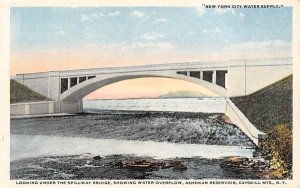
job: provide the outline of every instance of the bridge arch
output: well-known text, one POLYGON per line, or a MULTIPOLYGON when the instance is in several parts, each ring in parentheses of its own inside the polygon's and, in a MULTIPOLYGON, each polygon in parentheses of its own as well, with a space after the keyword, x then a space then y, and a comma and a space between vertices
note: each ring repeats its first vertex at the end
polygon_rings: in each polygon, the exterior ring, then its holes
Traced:
POLYGON ((60 97, 60 101, 65 102, 77 102, 79 101, 87 95, 105 86, 122 81, 131 79, 142 78, 149 78, 153 77, 168 78, 182 80, 194 83, 214 92, 220 95, 221 96, 227 96, 227 89, 209 82, 195 78, 169 72, 164 72, 159 74, 151 73, 147 74, 143 73, 121 74, 115 75, 108 74, 102 75, 98 75, 94 78, 83 82, 76 85, 70 88, 66 91, 62 93, 60 97))

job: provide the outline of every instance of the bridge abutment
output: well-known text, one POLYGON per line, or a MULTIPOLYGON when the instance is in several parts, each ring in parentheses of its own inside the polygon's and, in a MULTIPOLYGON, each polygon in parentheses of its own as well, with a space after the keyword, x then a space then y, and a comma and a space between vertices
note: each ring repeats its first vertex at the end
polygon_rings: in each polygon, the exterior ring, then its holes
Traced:
POLYGON ((17 116, 21 116, 25 115, 32 116, 39 115, 60 114, 64 113, 69 114, 74 114, 83 112, 83 106, 82 99, 81 101, 75 102, 63 102, 49 101, 31 102, 21 103, 11 104, 10 109, 10 114, 12 117, 17 116))
POLYGON ((59 95, 60 85, 60 71, 52 71, 48 72, 35 73, 23 74, 18 74, 15 76, 15 80, 20 83, 28 87, 34 91, 39 93, 55 101, 59 101, 60 93, 59 95))
POLYGON ((235 105, 229 98, 226 98, 226 106, 225 115, 229 117, 231 122, 241 129, 253 142, 254 143, 258 146, 261 140, 265 137, 265 133, 262 132, 257 129, 248 119, 235 105))
POLYGON ((226 82, 226 88, 228 91, 227 97, 235 97, 249 95, 265 87, 286 77, 293 73, 293 69, 292 58, 278 58, 274 59, 254 59, 236 60, 228 62, 228 76, 226 82))

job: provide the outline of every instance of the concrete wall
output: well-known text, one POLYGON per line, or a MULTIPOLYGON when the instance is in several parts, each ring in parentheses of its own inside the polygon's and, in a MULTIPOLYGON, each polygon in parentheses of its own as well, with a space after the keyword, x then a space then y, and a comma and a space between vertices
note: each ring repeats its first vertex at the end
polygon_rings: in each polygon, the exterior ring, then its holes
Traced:
POLYGON ((245 95, 245 69, 244 62, 242 61, 233 61, 229 63, 230 65, 228 68, 227 80, 226 81, 227 86, 226 87, 228 91, 227 96, 241 96, 245 95))
POLYGON ((60 109, 60 113, 77 113, 82 112, 82 101, 78 101, 80 102, 71 103, 73 102, 63 102, 57 103, 61 106, 59 107, 60 109))
POLYGON ((49 72, 36 73, 24 74, 18 74, 15 76, 15 80, 20 83, 41 94, 53 100, 58 101, 59 101, 60 78, 59 74, 61 73, 58 71, 51 71, 49 72))
POLYGON ((292 74, 292 66, 288 65, 284 66, 263 66, 258 68, 256 67, 247 67, 246 75, 247 80, 246 85, 246 95, 252 94, 253 93, 282 79, 292 74), (263 75, 264 76, 259 76, 259 75, 263 75))
POLYGON ((251 60, 245 60, 231 61, 229 62, 227 80, 228 97, 242 96, 251 94, 265 87, 286 77, 293 73, 293 67, 291 58, 282 58, 280 59, 273 59, 251 60))
POLYGON ((11 104, 10 107, 10 115, 27 115, 38 114, 42 114, 57 113, 57 107, 56 109, 57 103, 58 102, 52 101, 43 101, 41 102, 35 102, 21 103, 11 104))
POLYGON ((247 118, 234 104, 229 98, 226 98, 226 103, 227 101, 225 115, 229 117, 232 123, 238 126, 257 146, 259 143, 259 139, 265 135, 265 134, 257 129, 247 118))
POLYGON ((77 113, 82 112, 82 101, 80 101, 76 103, 70 103, 51 101, 44 101, 40 102, 35 102, 21 103, 11 104, 10 107, 10 114, 11 116, 24 115, 31 115, 46 114, 65 113, 77 113))

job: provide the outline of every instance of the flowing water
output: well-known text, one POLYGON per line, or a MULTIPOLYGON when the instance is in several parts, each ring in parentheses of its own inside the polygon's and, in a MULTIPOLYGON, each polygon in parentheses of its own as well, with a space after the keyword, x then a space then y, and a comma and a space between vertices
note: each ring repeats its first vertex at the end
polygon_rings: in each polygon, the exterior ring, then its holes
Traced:
POLYGON ((218 113, 224 113, 226 106, 226 102, 225 98, 219 97, 203 97, 201 98, 178 98, 156 99, 121 99, 115 100, 117 99, 97 100, 83 100, 83 106, 88 110, 114 110, 135 111, 161 111, 166 112, 164 111, 191 112, 195 112, 218 113))
POLYGON ((220 166, 221 159, 228 156, 241 156, 251 158, 254 150, 254 144, 236 126, 220 122, 220 114, 189 113, 177 112, 145 112, 105 111, 97 109, 93 109, 94 114, 85 114, 74 116, 15 119, 11 119, 11 179, 18 179, 134 179, 138 178, 171 179, 240 178, 240 173, 224 172, 220 166), (152 172, 145 177, 145 171, 141 174, 137 171, 115 168, 114 164, 119 162, 130 163, 135 160, 161 160, 167 162, 181 162, 188 168, 183 173, 168 169, 162 169, 152 172), (101 156, 102 160, 95 165, 91 164, 93 156, 101 156), (81 158, 87 154, 88 159, 81 158))
POLYGON ((176 158, 185 158, 200 157, 204 158, 215 159, 230 156, 241 156, 251 158, 254 150, 246 146, 234 146, 214 145, 192 144, 181 144, 164 142, 144 141, 119 140, 113 139, 93 139, 89 138, 67 137, 36 135, 31 135, 13 134, 11 137, 11 161, 32 157, 49 156, 74 155, 88 153, 95 155, 105 156, 110 155, 119 154, 143 156, 147 156, 159 159, 176 158))

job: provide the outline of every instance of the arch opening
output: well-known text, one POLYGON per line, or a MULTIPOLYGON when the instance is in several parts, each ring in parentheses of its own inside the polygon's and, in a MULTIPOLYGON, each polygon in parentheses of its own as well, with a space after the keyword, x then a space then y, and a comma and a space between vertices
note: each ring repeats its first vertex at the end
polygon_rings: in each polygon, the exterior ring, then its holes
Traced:
POLYGON ((113 99, 146 98, 153 98, 190 97, 216 97, 220 95, 197 84, 186 81, 170 78, 161 78, 154 77, 150 78, 139 78, 124 80, 117 82, 104 86, 89 94, 82 99, 113 99))
POLYGON ((225 96, 227 95, 227 91, 226 89, 208 82, 203 80, 196 79, 196 78, 175 74, 166 73, 162 74, 137 74, 131 75, 133 74, 117 75, 119 76, 112 75, 106 74, 108 75, 99 75, 94 78, 81 83, 73 87, 61 94, 60 101, 67 102, 74 102, 79 101, 89 94, 92 93, 97 90, 109 85, 120 82, 120 81, 145 78, 165 78, 186 81, 199 85, 209 90, 217 95, 221 96, 225 96))

